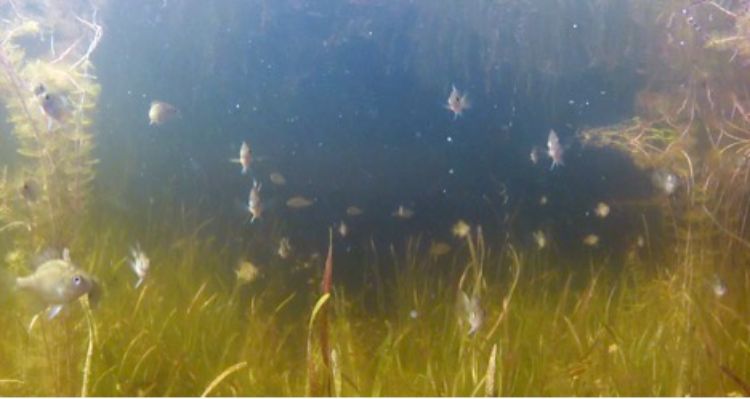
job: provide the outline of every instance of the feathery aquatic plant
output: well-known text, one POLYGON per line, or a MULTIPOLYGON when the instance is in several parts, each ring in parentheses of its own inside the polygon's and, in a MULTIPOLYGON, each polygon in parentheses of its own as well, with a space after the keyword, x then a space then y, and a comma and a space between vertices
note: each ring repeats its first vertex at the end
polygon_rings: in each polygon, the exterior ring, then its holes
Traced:
MULTIPOLYGON (((11 166, 11 174, 19 176, 16 182, 32 182, 36 188, 33 200, 28 200, 19 195, 13 195, 7 220, 20 223, 32 230, 25 248, 30 249, 53 245, 59 247, 71 244, 82 221, 94 172, 92 118, 100 88, 93 75, 93 66, 90 57, 102 37, 102 28, 97 24, 95 9, 90 20, 85 20, 60 3, 61 13, 35 14, 26 9, 4 22, 1 28, 3 39, 0 43, 0 87, 10 126, 18 144, 18 152, 22 158, 20 164, 11 166), (51 47, 49 52, 23 46, 19 40, 27 36, 40 35, 55 24, 67 26, 64 32, 52 32, 51 47), (45 20, 54 15, 64 20, 45 20), (54 48, 55 43, 62 48, 54 48)), ((49 10, 48 5, 38 9, 49 10)))

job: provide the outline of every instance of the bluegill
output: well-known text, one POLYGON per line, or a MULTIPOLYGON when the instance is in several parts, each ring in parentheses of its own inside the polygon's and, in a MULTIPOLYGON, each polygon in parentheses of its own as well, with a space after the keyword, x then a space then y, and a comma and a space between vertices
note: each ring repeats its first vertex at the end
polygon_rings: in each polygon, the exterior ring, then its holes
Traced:
POLYGON ((559 141, 559 138, 554 130, 550 130, 547 143, 548 149, 548 155, 552 160, 552 164, 550 169, 554 169, 557 166, 564 166, 563 155, 564 151, 559 141))
POLYGON ((452 89, 450 93, 446 103, 445 108, 453 112, 454 116, 454 120, 461 116, 462 116, 463 111, 470 108, 470 103, 468 97, 465 92, 463 94, 452 84, 452 89))
POLYGON ((49 314, 50 319, 54 317, 62 310, 63 306, 76 300, 85 294, 89 294, 92 301, 97 300, 92 296, 99 292, 96 281, 88 274, 72 263, 67 248, 63 253, 62 258, 47 260, 40 264, 32 274, 24 277, 17 277, 15 283, 18 288, 32 293, 47 305, 51 307, 49 314))
POLYGON ((459 294, 462 313, 462 320, 464 324, 468 326, 468 335, 473 335, 482 327, 484 320, 484 312, 480 304, 479 299, 476 295, 468 296, 464 291, 460 291, 459 294))

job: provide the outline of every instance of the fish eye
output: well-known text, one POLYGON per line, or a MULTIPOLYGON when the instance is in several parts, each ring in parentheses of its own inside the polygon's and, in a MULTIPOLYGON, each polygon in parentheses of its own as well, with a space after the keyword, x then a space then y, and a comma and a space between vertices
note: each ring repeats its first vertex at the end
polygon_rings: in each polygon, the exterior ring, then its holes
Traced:
POLYGON ((82 277, 78 275, 77 275, 73 277, 73 283, 76 285, 80 285, 82 281, 82 277))

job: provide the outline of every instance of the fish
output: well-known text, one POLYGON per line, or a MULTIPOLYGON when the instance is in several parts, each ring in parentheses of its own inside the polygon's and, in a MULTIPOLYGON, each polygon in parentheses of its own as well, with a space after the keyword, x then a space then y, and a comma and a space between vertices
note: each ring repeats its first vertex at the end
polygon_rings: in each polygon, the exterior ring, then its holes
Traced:
POLYGON ((349 206, 346 210, 346 214, 353 217, 358 216, 363 214, 363 210, 356 206, 352 205, 353 206, 349 206))
POLYGON ((590 246, 597 246, 599 242, 599 238, 597 235, 593 234, 588 234, 590 235, 585 236, 582 241, 585 245, 590 246))
POLYGON ((238 284, 242 285, 250 283, 256 280, 259 275, 259 271, 257 267, 251 262, 244 260, 240 261, 235 269, 235 272, 238 284))
POLYGON ((400 206, 392 213, 392 217, 393 216, 400 219, 407 219, 411 218, 414 214, 414 211, 402 205, 398 205, 400 206))
POLYGON ((347 236, 349 232, 349 229, 347 225, 344 221, 341 221, 338 226, 338 228, 337 230, 341 237, 343 238, 347 236))
POLYGON ((138 278, 134 288, 138 288, 142 284, 146 277, 149 271, 150 267, 150 260, 146 254, 141 249, 139 244, 136 244, 135 248, 131 248, 131 258, 129 264, 131 268, 138 278))
POLYGON ((530 154, 530 158, 531 162, 535 165, 538 163, 539 159, 539 148, 535 146, 531 148, 530 154))
POLYGON ((563 155, 563 149, 560 144, 558 136, 554 130, 550 130, 548 137, 547 145, 548 149, 548 156, 552 159, 552 163, 550 169, 551 170, 558 166, 564 166, 563 155))
POLYGON ((536 231, 532 233, 532 234, 538 249, 540 250, 545 248, 546 246, 547 240, 546 242, 546 237, 543 231, 539 230, 536 231))
POLYGON ((292 249, 289 238, 288 237, 284 237, 280 239, 279 246, 277 252, 277 253, 281 259, 286 259, 290 257, 292 253, 292 249))
POLYGON ((281 173, 277 172, 271 172, 269 176, 271 182, 276 185, 281 186, 286 185, 286 180, 284 176, 281 173))
POLYGON ((610 212, 610 206, 603 202, 599 202, 595 208, 594 207, 594 212, 597 217, 602 218, 602 219, 607 217, 608 216, 610 212))
POLYGON ((230 162, 236 163, 240 164, 242 168, 241 172, 244 176, 248 172, 253 159, 251 150, 249 146, 246 141, 243 141, 241 147, 240 146, 239 158, 231 159, 230 158, 230 162))
POLYGON ((51 319, 58 315, 64 306, 87 294, 92 302, 96 299, 94 295, 98 292, 98 285, 92 277, 72 263, 67 247, 63 252, 62 257, 43 261, 30 275, 16 278, 15 283, 17 288, 33 293, 43 302, 50 307, 47 318, 51 319))
POLYGON ((458 220, 452 227, 452 231, 453 235, 460 238, 464 238, 468 236, 471 228, 469 224, 468 224, 463 220, 458 220))
POLYGON ((29 179, 25 180, 19 188, 19 192, 23 199, 29 203, 33 203, 37 201, 40 195, 41 188, 35 180, 29 179))
POLYGON ((431 244, 429 250, 428 249, 429 256, 436 259, 445 255, 449 253, 452 249, 450 245, 444 242, 436 241, 431 244))
POLYGON ((710 285, 713 292, 716 297, 719 298, 723 297, 728 291, 727 287, 725 283, 718 274, 714 274, 711 279, 710 285))
POLYGON ((662 191, 667 195, 671 195, 675 192, 679 185, 679 180, 676 175, 664 169, 658 169, 651 174, 652 182, 656 187, 662 191))
POLYGON ((460 300, 461 304, 463 321, 468 327, 468 335, 472 336, 480 329, 483 324, 484 318, 484 312, 480 305, 479 298, 476 296, 469 297, 464 291, 460 291, 460 300))
POLYGON ((548 197, 543 195, 543 196, 540 197, 539 203, 541 206, 545 206, 548 202, 548 197))
POLYGON ((452 84, 452 89, 446 103, 445 108, 453 112, 455 121, 459 116, 462 116, 463 111, 470 108, 471 104, 466 93, 462 95, 460 91, 452 84))
POLYGON ((263 209, 260 193, 263 184, 257 182, 257 180, 253 180, 253 184, 249 194, 248 205, 248 210, 252 216, 251 223, 258 219, 262 217, 263 209))
POLYGON ((179 109, 168 103, 160 101, 152 101, 148 113, 149 121, 149 125, 161 125, 173 118, 179 114, 179 109))
POLYGON ((306 208, 312 205, 314 201, 301 196, 294 196, 296 197, 289 198, 286 203, 287 207, 295 209, 299 209, 306 208))
MULTIPOLYGON (((44 113, 47 117, 59 123, 63 123, 68 118, 71 113, 70 106, 68 100, 64 97, 62 95, 50 93, 45 93, 41 98, 41 106, 44 113)), ((48 126, 49 128, 51 125, 51 120, 48 126)))
POLYGON ((40 102, 41 109, 48 119, 48 129, 51 129, 52 120, 58 123, 62 123, 71 115, 71 107, 67 98, 63 95, 50 92, 47 89, 42 83, 34 89, 34 93, 40 102))

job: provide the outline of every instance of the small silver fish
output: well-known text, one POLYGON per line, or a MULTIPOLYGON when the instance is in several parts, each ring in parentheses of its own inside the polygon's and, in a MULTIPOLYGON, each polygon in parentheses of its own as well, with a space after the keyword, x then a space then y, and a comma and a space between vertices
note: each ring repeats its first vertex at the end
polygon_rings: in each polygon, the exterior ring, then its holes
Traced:
POLYGON ((532 234, 535 241, 539 250, 544 249, 546 246, 546 237, 543 231, 539 230, 536 231, 532 233, 532 234))
POLYGON ((452 231, 453 235, 459 238, 464 238, 468 237, 471 231, 471 226, 466 222, 462 219, 459 219, 452 227, 452 231))
POLYGON ((449 253, 452 249, 450 245, 444 242, 433 241, 428 250, 428 255, 433 259, 437 259, 449 253))
POLYGON ((251 283, 257 279, 259 275, 259 270, 251 261, 241 260, 237 266, 235 272, 237 280, 240 285, 251 283))
POLYGON ((250 166, 252 162, 252 152, 249 146, 246 141, 243 141, 240 150, 239 154, 239 158, 231 159, 230 162, 239 163, 242 167, 242 174, 245 175, 249 170, 250 166))
POLYGON ((172 105, 165 102, 159 101, 153 101, 150 106, 148 114, 149 120, 149 125, 160 125, 166 122, 179 114, 179 110, 172 105))
POLYGON ((269 176, 270 179, 273 184, 280 186, 286 185, 286 180, 284 176, 280 173, 278 172, 271 172, 269 176))
POLYGON ((280 240, 277 252, 277 253, 281 259, 286 259, 290 257, 292 253, 292 249, 289 238, 288 237, 284 237, 280 240))
POLYGON ((464 110, 469 109, 471 105, 468 98, 467 93, 462 95, 460 91, 452 84, 452 89, 446 103, 445 108, 449 110, 454 113, 454 120, 461 116, 464 110))
POLYGON ((723 297, 728 291, 727 287, 725 283, 718 274, 714 274, 711 280, 711 288, 715 296, 719 298, 723 297))
POLYGON ((136 248, 131 248, 131 259, 129 263, 131 268, 138 278, 138 279, 135 285, 136 289, 142 284, 146 277, 148 273, 150 266, 150 260, 145 253, 141 250, 140 245, 136 244, 136 248))
POLYGON ((652 183, 659 189, 668 195, 672 195, 676 190, 679 185, 679 180, 676 175, 664 169, 660 169, 655 171, 652 175, 652 183))
POLYGON ((353 217, 358 216, 363 214, 363 210, 356 206, 352 205, 353 206, 349 206, 346 210, 346 214, 353 217))
POLYGON ((585 245, 593 247, 598 245, 600 240, 598 236, 594 234, 590 234, 586 236, 585 236, 582 241, 585 245))
POLYGON ((392 215, 393 216, 400 219, 407 219, 411 218, 414 214, 414 211, 400 204, 396 211, 393 212, 392 215))
POLYGON ((253 185, 250 191, 248 203, 248 210, 252 216, 251 223, 258 219, 262 217, 263 207, 261 201, 260 192, 262 184, 260 184, 254 179, 253 185))
POLYGON ((462 320, 468 327, 468 335, 470 336, 476 333, 480 329, 483 324, 484 318, 484 312, 479 302, 479 298, 476 296, 469 297, 464 291, 460 291, 460 300, 463 314, 462 315, 462 320))
POLYGON ((348 235, 349 229, 347 225, 344 221, 341 221, 338 226, 338 228, 337 230, 339 234, 342 238, 344 238, 348 235))
POLYGON ((563 149, 560 144, 558 136, 554 130, 550 130, 548 137, 547 145, 548 149, 548 155, 552 160, 552 162, 550 170, 554 169, 557 166, 564 166, 563 155, 563 149))
POLYGON ((610 211, 610 209, 609 205, 603 202, 599 202, 595 208, 594 207, 594 212, 597 217, 601 218, 605 218, 609 215, 610 211))
POLYGON ((296 196, 287 200, 286 204, 288 208, 299 209, 306 208, 312 205, 315 201, 301 196, 296 196))
POLYGON ((535 165, 538 163, 539 159, 539 148, 535 146, 531 148, 530 154, 530 158, 531 162, 535 165))
POLYGON ((16 286, 20 289, 32 292, 47 305, 51 306, 48 316, 51 320, 62 310, 63 306, 77 299, 85 294, 91 295, 97 289, 97 285, 93 278, 85 272, 81 270, 71 262, 69 252, 66 248, 61 259, 50 259, 39 265, 31 275, 16 278, 16 286))

